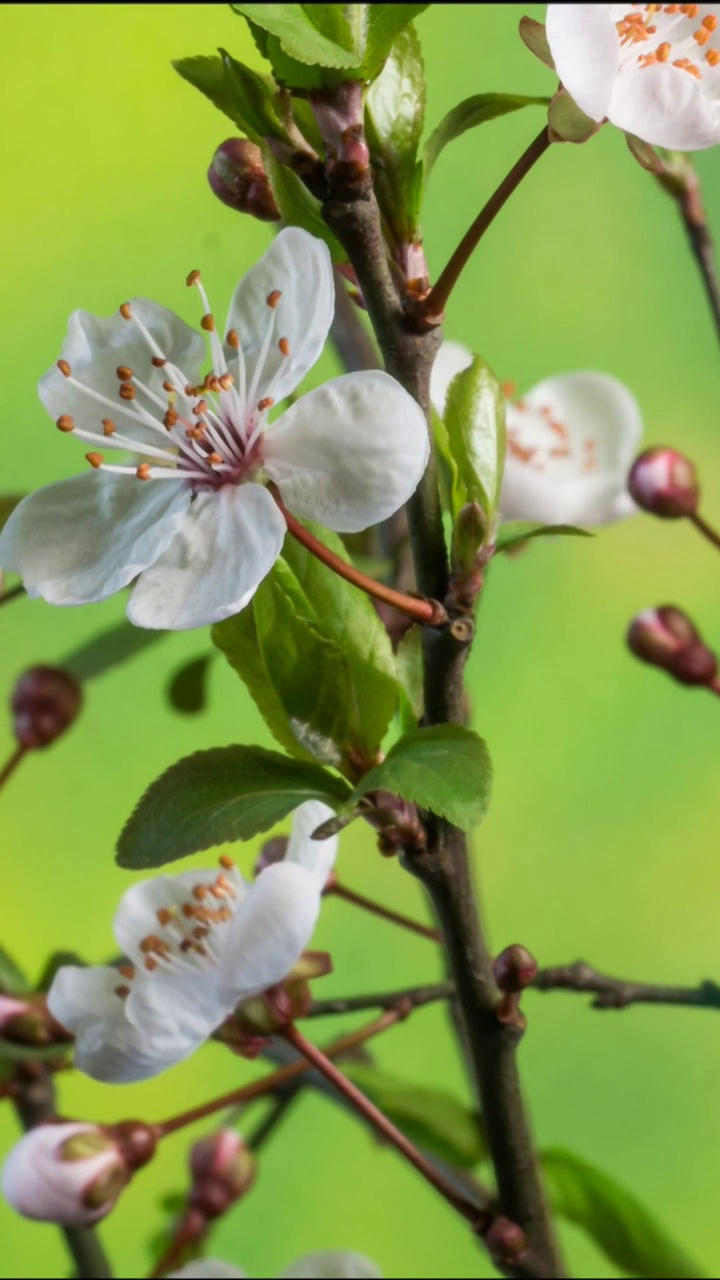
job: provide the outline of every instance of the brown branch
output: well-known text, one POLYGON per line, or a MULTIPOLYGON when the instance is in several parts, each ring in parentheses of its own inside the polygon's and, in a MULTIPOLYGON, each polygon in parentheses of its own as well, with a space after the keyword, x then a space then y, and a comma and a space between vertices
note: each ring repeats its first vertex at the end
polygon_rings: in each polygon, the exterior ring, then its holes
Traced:
POLYGON ((436 942, 442 941, 440 931, 404 915, 341 884, 333 875, 325 888, 324 895, 337 897, 367 912, 405 929, 417 935, 436 942))
POLYGON ((312 1018, 343 1014, 376 1008, 388 1009, 402 1005, 408 1005, 413 1008, 419 1008, 433 1002, 447 1000, 453 996, 455 990, 453 982, 422 986, 390 992, 318 1001, 314 1001, 305 1017, 312 1018))
POLYGON ((689 157, 681 156, 661 161, 662 169, 657 172, 658 181, 663 188, 675 201, 686 232, 691 250, 698 266, 717 335, 720 340, 720 295, 714 246, 702 199, 702 191, 700 181, 689 157))
MULTIPOLYGON (((498 996, 492 973, 492 958, 480 923, 466 835, 445 821, 428 822, 426 851, 405 854, 405 865, 428 889, 443 933, 451 974, 456 984, 468 1048, 497 1181, 500 1213, 522 1228, 542 1274, 550 1280, 565 1274, 540 1178, 539 1167, 522 1100, 516 1063, 517 1030, 500 1022, 495 1014, 498 996)), ((356 272, 387 370, 409 391, 428 414, 430 370, 441 338, 438 329, 414 330, 399 298, 388 264, 378 207, 372 191, 358 191, 358 197, 329 198, 323 206, 323 216, 342 244, 356 272)), ((445 600, 448 589, 448 567, 436 474, 432 462, 407 509, 418 588, 433 599, 445 600)), ((463 671, 470 643, 446 631, 424 630, 425 720, 428 724, 463 722, 463 671)), ((507 1266, 508 1275, 524 1274, 517 1267, 507 1266)))
POLYGON ((532 985, 537 990, 545 992, 558 990, 593 995, 592 1007, 599 1009, 623 1009, 635 1004, 656 1004, 720 1009, 720 985, 710 980, 703 981, 697 987, 681 987, 641 983, 613 977, 599 972, 582 960, 569 965, 544 968, 539 971, 532 985))
MULTIPOLYGON (((28 1131, 56 1116, 55 1095, 51 1073, 39 1064, 33 1064, 30 1069, 19 1068, 15 1076, 16 1089, 13 1095, 16 1111, 24 1130, 28 1131)), ((94 1228, 88 1227, 61 1227, 60 1229, 80 1280, 112 1280, 113 1272, 94 1228)))

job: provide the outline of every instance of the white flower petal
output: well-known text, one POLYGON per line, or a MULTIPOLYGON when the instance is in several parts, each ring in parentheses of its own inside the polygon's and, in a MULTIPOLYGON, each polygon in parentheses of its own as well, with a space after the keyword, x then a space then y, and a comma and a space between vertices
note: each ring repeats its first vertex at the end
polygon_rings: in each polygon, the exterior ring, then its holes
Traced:
POLYGON ((233 1265, 220 1260, 205 1258, 201 1258, 188 1263, 178 1271, 169 1274, 168 1280, 245 1280, 246 1273, 233 1265))
POLYGON ((112 1083, 130 1083, 154 1076, 189 1055, 197 1045, 194 1041, 188 1047, 178 1037, 140 1031, 129 1022, 124 1001, 117 993, 117 989, 128 984, 116 969, 108 967, 87 967, 63 966, 58 971, 48 994, 48 1006, 53 1017, 76 1036, 75 1063, 78 1069, 96 1080, 112 1083))
POLYGON ((59 1223, 68 1226, 87 1226, 103 1218, 112 1206, 113 1200, 93 1209, 84 1204, 84 1194, 94 1182, 121 1166, 121 1158, 117 1150, 111 1147, 79 1159, 63 1160, 60 1148, 67 1142, 84 1134, 101 1134, 95 1125, 83 1123, 42 1124, 24 1135, 11 1151, 3 1167, 2 1188, 4 1196, 16 1211, 29 1219, 59 1223))
POLYGON ((318 801, 306 801, 294 811, 291 833, 285 857, 285 862, 295 862, 317 877, 321 888, 325 885, 336 860, 338 845, 338 836, 333 836, 321 841, 312 839, 312 832, 323 823, 334 816, 334 811, 328 806, 318 801))
POLYGON ((12 514, 0 535, 0 566, 21 574, 30 597, 41 596, 51 604, 74 605, 102 600, 121 589, 164 552, 181 523, 190 500, 190 490, 180 482, 155 483, 138 481, 136 477, 90 470, 84 474, 41 489, 25 498, 12 514))
POLYGON ((549 4, 547 8, 546 33, 558 76, 564 86, 580 108, 595 121, 600 121, 607 115, 620 58, 620 41, 609 10, 610 6, 603 4, 549 4))
POLYGON ((141 577, 134 590, 127 609, 127 616, 135 625, 150 628, 180 630, 206 626, 237 613, 246 605, 280 553, 286 530, 285 522, 269 492, 260 484, 249 483, 238 486, 226 485, 218 491, 198 494, 170 547, 141 577))
POLYGON ((230 923, 220 963, 223 998, 233 1003, 263 991, 281 981, 291 970, 310 941, 320 909, 320 885, 316 876, 295 863, 283 862, 264 868, 230 923))
POLYGON ((594 441, 595 458, 600 471, 614 470, 622 472, 630 466, 642 438, 642 417, 636 400, 626 386, 606 373, 578 371, 546 378, 522 398, 529 409, 549 408, 553 414, 568 429, 574 448, 588 440, 594 441))
MULTIPOLYGON (((113 931, 120 950, 133 964, 141 966, 146 956, 140 945, 145 938, 158 932, 158 911, 178 909, 190 900, 194 887, 211 885, 217 881, 217 871, 213 869, 196 869, 174 875, 162 874, 136 883, 125 891, 118 906, 113 923, 113 931)), ((243 891, 239 878, 232 884, 238 894, 243 891)))
MULTIPOLYGON (((235 290, 228 317, 228 329, 235 329, 239 336, 246 367, 248 389, 251 383, 268 325, 274 321, 273 339, 269 347, 258 389, 258 398, 263 397, 272 381, 272 395, 277 402, 294 390, 321 354, 334 315, 334 286, 330 254, 325 243, 298 227, 288 227, 279 233, 261 259, 242 279, 235 290), (282 295, 274 311, 268 307, 266 298, 278 289, 282 295), (279 352, 278 341, 285 337, 289 344, 289 354, 286 358, 279 352)), ((226 347, 227 360, 232 364, 236 353, 226 347)))
MULTIPOLYGON (((136 440, 157 443, 157 434, 133 418, 131 410, 141 405, 161 419, 162 413, 144 391, 137 389, 135 400, 130 404, 119 397, 118 366, 127 366, 147 386, 162 398, 168 399, 161 386, 168 373, 151 365, 153 352, 135 323, 124 319, 118 312, 106 319, 84 311, 75 311, 70 318, 61 357, 69 363, 74 378, 109 398, 117 407, 113 410, 106 408, 69 382, 55 364, 40 380, 38 391, 43 404, 53 418, 69 413, 80 428, 102 434, 101 418, 110 417, 120 431, 136 440)), ((206 355, 202 336, 171 311, 149 300, 133 298, 131 305, 133 311, 153 336, 164 356, 181 369, 188 382, 196 384, 206 355)))
POLYGON ((341 1251, 318 1251, 306 1255, 290 1265, 280 1273, 280 1280, 379 1280, 382 1274, 374 1262, 362 1255, 353 1252, 341 1251))
POLYGON ((279 487, 284 504, 296 515, 314 519, 339 532, 360 531, 391 516, 412 495, 424 471, 429 453, 428 431, 422 410, 401 385, 381 370, 344 375, 305 395, 268 428, 264 443, 265 469, 279 487))
POLYGON ((450 383, 456 375, 472 363, 473 355, 468 349, 458 343, 450 341, 444 341, 439 349, 432 369, 430 387, 431 402, 436 412, 440 417, 444 417, 446 399, 450 383))
POLYGON ((702 82, 686 71, 666 63, 626 72, 617 78, 607 112, 612 123, 654 145, 685 151, 705 149, 720 142, 720 103, 713 101, 704 90, 702 82))

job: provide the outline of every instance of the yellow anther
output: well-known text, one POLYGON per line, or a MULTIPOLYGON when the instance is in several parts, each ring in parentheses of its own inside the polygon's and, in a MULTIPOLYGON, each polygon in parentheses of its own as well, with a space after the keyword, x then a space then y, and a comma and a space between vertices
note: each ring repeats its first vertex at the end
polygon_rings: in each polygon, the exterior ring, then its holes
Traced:
POLYGON ((71 375, 71 366, 67 361, 63 359, 59 359, 57 362, 57 366, 60 371, 64 377, 69 378, 71 375))
POLYGON ((188 275, 186 279, 186 285, 190 287, 197 283, 201 276, 201 272, 197 269, 193 269, 188 275))
POLYGON ((267 304, 270 309, 275 309, 280 301, 282 294, 280 290, 274 290, 269 293, 266 300, 267 304))
POLYGON ((102 421, 103 431, 105 436, 108 437, 112 436, 116 431, 116 425, 109 419, 105 417, 102 421))
POLYGON ((127 366, 118 366, 116 369, 116 375, 121 382, 126 382, 132 380, 133 376, 133 372, 131 368, 127 366))
POLYGON ((119 394, 122 399, 128 401, 132 401, 136 395, 136 391, 133 385, 127 382, 122 382, 119 388, 119 394))
POLYGON ((94 469, 98 469, 104 464, 104 456, 97 452, 91 452, 85 455, 86 459, 94 469))
POLYGON ((59 430, 66 433, 73 432, 75 425, 74 420, 69 414, 62 414, 56 421, 56 425, 59 430))
POLYGON ((119 311, 122 317, 127 320, 130 320, 132 316, 132 312, 130 303, 126 302, 120 305, 119 311))

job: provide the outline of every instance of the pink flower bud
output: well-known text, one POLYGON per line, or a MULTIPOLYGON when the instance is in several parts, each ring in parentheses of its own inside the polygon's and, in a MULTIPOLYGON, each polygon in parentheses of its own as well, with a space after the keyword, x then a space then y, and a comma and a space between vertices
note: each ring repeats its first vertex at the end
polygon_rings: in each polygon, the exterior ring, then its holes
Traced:
POLYGON ((229 138, 217 148, 208 172, 208 180, 213 191, 223 203, 240 212, 246 213, 262 221, 278 221, 281 215, 277 207, 259 148, 249 140, 240 138, 229 138))
POLYGON ((665 670, 679 682, 688 685, 708 685, 714 680, 718 666, 717 657, 705 646, 697 629, 687 615, 673 606, 662 606, 657 608, 644 611, 633 619, 627 634, 627 646, 640 660, 665 670))
POLYGON ((222 1129, 195 1143, 190 1156, 190 1168, 193 1184, 189 1200, 189 1213, 186 1219, 188 1225, 191 1221, 197 1234, 205 1231, 207 1222, 220 1216, 249 1189, 255 1179, 255 1161, 253 1155, 240 1136, 234 1130, 222 1129))
POLYGON ((18 680, 11 696, 11 709, 14 716, 14 731, 19 744, 27 749, 35 749, 47 747, 66 731, 78 715, 82 701, 82 689, 76 678, 70 672, 48 666, 38 666, 27 670, 18 680))
POLYGON ((15 1043, 34 1047, 66 1042, 71 1038, 58 1024, 49 1012, 44 995, 36 995, 23 1000, 6 995, 0 995, 0 1037, 15 1043))
POLYGON ((654 447, 641 453, 632 465, 628 480, 629 491, 636 503, 644 510, 661 518, 672 519, 686 517, 695 513, 700 498, 700 488, 694 464, 682 454, 670 448, 654 447))
POLYGON ((514 944, 504 949, 495 959, 493 965, 495 980, 500 990, 507 993, 519 993, 527 987, 532 984, 537 974, 538 968, 537 962, 530 952, 522 945, 514 944))
POLYGON ((10 1152, 2 1172, 2 1190, 7 1200, 17 1212, 30 1219, 52 1222, 67 1226, 89 1226, 109 1213, 128 1180, 129 1171, 120 1151, 110 1135, 99 1127, 84 1123, 44 1124, 28 1132, 10 1152))

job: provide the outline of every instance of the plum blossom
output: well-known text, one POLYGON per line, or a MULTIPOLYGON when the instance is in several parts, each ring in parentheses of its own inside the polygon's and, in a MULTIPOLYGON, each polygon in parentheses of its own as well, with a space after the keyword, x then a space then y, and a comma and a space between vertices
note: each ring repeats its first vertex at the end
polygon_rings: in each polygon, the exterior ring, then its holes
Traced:
MULTIPOLYGON (((643 433, 639 407, 629 390, 612 376, 597 372, 572 372, 546 378, 519 400, 507 402, 507 451, 499 506, 503 518, 551 524, 603 525, 633 514, 637 510, 627 491, 627 473, 643 433)), ((433 369, 431 392, 436 411, 442 416, 449 386, 454 376, 471 363, 472 354, 458 343, 444 342, 433 369)))
POLYGON ((211 368, 203 379, 204 340, 173 313, 146 299, 132 299, 106 320, 78 310, 71 317, 61 359, 39 382, 40 398, 60 429, 92 446, 86 457, 94 470, 32 493, 16 508, 0 535, 0 566, 22 574, 28 593, 54 604, 75 605, 104 599, 137 579, 126 613, 141 628, 189 629, 218 621, 243 609, 280 554, 287 525, 267 483, 272 482, 289 510, 340 532, 356 532, 388 517, 411 496, 426 466, 429 446, 424 415, 412 397, 384 371, 350 373, 309 392, 270 422, 271 408, 293 392, 322 352, 335 309, 332 265, 326 245, 299 228, 286 228, 234 290, 224 339, 218 334, 199 272, 191 272, 187 282, 198 289, 204 312, 201 324, 210 346, 211 368), (105 449, 124 451, 126 460, 106 462, 105 449))
POLYGON ((583 112, 597 122, 607 120, 648 143, 682 151, 704 149, 720 142, 720 5, 708 4, 657 5, 647 4, 549 4, 547 11, 547 38, 559 78, 583 112))
POLYGON ((17 1212, 28 1218, 71 1226, 86 1226, 95 1223, 109 1212, 129 1179, 130 1172, 120 1150, 110 1135, 91 1123, 42 1124, 26 1133, 10 1152, 2 1171, 2 1190, 6 1199, 17 1212))
MULTIPOLYGON (((380 1280, 381 1273, 371 1260, 357 1253, 338 1251, 319 1251, 303 1256, 280 1273, 279 1280, 380 1280)), ((192 1261, 177 1272, 171 1273, 169 1280, 245 1280, 246 1273, 233 1265, 219 1260, 205 1258, 192 1261)))
POLYGON ((228 856, 220 858, 221 871, 195 870, 139 882, 124 893, 114 920, 115 941, 130 963, 118 967, 60 967, 47 996, 52 1015, 76 1037, 76 1066, 92 1078, 121 1084, 151 1077, 190 1056, 232 1014, 239 1002, 264 992, 287 976, 309 943, 319 912, 322 893, 337 852, 337 836, 314 842, 309 833, 332 815, 329 807, 312 800, 296 810, 295 831, 284 860, 263 870, 252 884, 246 882, 228 856))

